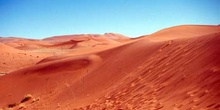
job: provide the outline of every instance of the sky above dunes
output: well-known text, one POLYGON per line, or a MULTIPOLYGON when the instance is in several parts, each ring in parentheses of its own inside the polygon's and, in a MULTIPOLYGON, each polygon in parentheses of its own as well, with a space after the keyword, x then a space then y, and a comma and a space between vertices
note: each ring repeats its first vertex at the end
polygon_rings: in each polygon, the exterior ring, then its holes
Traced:
POLYGON ((188 24, 201 24, 216 25, 220 24, 220 0, 0 0, 0 36, 5 37, 16 37, 33 38, 38 39, 58 35, 81 34, 100 34, 112 32, 121 34, 132 37, 137 37, 143 35, 150 34, 164 28, 177 25, 188 24))

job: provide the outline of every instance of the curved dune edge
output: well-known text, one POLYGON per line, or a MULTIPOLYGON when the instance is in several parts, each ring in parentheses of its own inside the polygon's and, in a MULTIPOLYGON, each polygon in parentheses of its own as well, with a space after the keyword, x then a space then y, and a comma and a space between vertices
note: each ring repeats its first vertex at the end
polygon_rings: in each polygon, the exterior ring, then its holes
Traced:
MULTIPOLYGON (((82 53, 75 51, 42 59, 39 63, 10 73, 0 77, 0 99, 5 100, 0 102, 0 108, 6 108, 36 110, 60 110, 69 109, 78 110, 82 109, 89 110, 116 110, 120 109, 125 110, 170 110, 174 109, 178 110, 196 109, 194 110, 206 109, 215 110, 220 109, 220 85, 220 58, 220 54, 219 50, 220 46, 220 31, 216 30, 216 27, 208 27, 206 32, 190 36, 184 36, 184 34, 177 34, 175 38, 171 38, 163 39, 167 35, 171 35, 177 31, 177 33, 184 33, 189 31, 179 29, 174 27, 165 32, 161 30, 154 40, 154 36, 137 38, 120 44, 107 46, 109 47, 94 50, 99 48, 87 48, 93 51, 82 53)), ((191 30, 197 30, 194 34, 204 26, 192 26, 191 30)))
POLYGON ((28 93, 34 95, 32 94, 42 95, 42 93, 50 91, 51 88, 59 87, 59 84, 66 86, 68 82, 69 84, 73 83, 78 81, 83 77, 98 67, 102 61, 102 60, 99 56, 95 55, 88 55, 86 56, 72 57, 61 59, 63 60, 58 60, 40 64, 29 67, 16 71, 13 72, 7 75, 0 77, 0 82, 5 85, 0 85, 0 88, 2 88, 6 85, 11 85, 15 79, 19 79, 17 83, 4 89, 1 93, 5 95, 1 95, 1 99, 5 101, 0 103, 2 105, 6 106, 11 101, 15 102, 19 102, 22 98, 24 96, 28 93), (15 91, 10 91, 16 88, 17 92, 13 95, 13 99, 8 98, 8 95, 15 91))
POLYGON ((150 35, 149 36, 148 38, 152 40, 153 41, 160 41, 171 40, 185 38, 189 38, 198 37, 211 34, 214 33, 218 33, 220 30, 220 26, 208 25, 182 25, 180 26, 176 26, 164 29, 150 35))
POLYGON ((11 47, 5 44, 0 43, 0 73, 5 74, 6 74, 13 71, 26 67, 34 65, 41 60, 51 55, 52 54, 39 53, 35 53, 27 51, 20 50, 13 47, 11 47))

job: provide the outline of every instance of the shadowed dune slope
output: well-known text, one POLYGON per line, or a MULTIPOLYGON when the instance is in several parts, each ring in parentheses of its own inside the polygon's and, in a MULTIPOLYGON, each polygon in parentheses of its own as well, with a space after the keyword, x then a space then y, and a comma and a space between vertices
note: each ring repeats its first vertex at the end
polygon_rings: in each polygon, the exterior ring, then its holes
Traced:
MULTIPOLYGON (((188 31, 173 27, 167 30, 173 30, 163 34, 161 33, 156 36, 144 37, 125 43, 98 51, 93 52, 81 55, 72 54, 49 57, 42 60, 37 64, 15 71, 0 77, 0 108, 7 108, 33 110, 90 110, 179 110, 199 110, 201 109, 216 110, 220 109, 220 50, 220 33, 215 27, 206 29, 207 33, 189 35, 185 36, 184 32, 188 33, 188 31), (167 35, 171 35, 174 30, 182 34, 176 34, 175 39, 171 38, 163 39, 167 35), (22 99, 28 94, 32 94, 32 98, 23 103, 22 99)), ((203 26, 188 26, 193 30, 200 30, 204 28, 203 26)))
POLYGON ((67 85, 71 85, 80 79, 84 76, 90 71, 91 71, 97 67, 101 61, 101 58, 95 55, 88 55, 86 56, 71 57, 57 61, 58 60, 45 63, 39 64, 13 72, 7 75, 0 77, 0 81, 1 83, 0 88, 2 88, 5 90, 0 93, 5 94, 0 96, 2 100, 1 105, 7 106, 11 101, 14 102, 20 102, 24 95, 29 93, 39 97, 44 96, 49 92, 57 91, 55 89, 61 90, 65 90, 65 89, 67 85), (16 84, 14 84, 14 80, 17 79, 18 77, 18 80, 16 80, 16 84), (15 89, 14 92, 10 90, 15 89), (6 87, 4 86, 7 85, 6 87))

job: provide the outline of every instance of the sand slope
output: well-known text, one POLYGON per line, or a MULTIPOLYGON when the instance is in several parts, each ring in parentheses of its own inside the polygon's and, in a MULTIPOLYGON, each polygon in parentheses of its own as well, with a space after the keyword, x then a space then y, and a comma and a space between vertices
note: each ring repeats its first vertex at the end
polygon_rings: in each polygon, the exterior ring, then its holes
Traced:
MULTIPOLYGON (((34 65, 14 71, 6 75, 0 77, 0 108, 6 108, 36 110, 70 110, 74 109, 78 110, 82 109, 89 110, 174 110, 216 110, 220 109, 220 52, 220 32, 216 26, 182 26, 170 28, 164 32, 160 31, 147 37, 143 37, 131 40, 121 41, 117 43, 110 44, 105 47, 102 46, 93 48, 89 45, 87 49, 77 48, 82 51, 69 51, 64 54, 55 55, 43 59, 34 65), (93 50, 88 52, 82 52, 88 50, 93 50), (168 36, 175 34, 175 37, 168 36), (196 33, 201 31, 204 33, 196 33), (178 30, 177 34, 174 33, 178 30)), ((59 45, 73 44, 69 39, 59 43, 59 45)))
POLYGON ((152 39, 150 40, 156 41, 160 41, 176 39, 185 38, 199 37, 200 36, 207 35, 218 32, 220 31, 220 26, 208 25, 182 25, 180 26, 176 26, 164 29, 152 34, 152 35, 148 36, 152 39))
POLYGON ((33 53, 21 50, 19 50, 17 49, 4 44, 0 43, 0 73, 4 74, 21 68, 33 65, 38 62, 44 58, 49 56, 50 55, 43 54, 33 53))

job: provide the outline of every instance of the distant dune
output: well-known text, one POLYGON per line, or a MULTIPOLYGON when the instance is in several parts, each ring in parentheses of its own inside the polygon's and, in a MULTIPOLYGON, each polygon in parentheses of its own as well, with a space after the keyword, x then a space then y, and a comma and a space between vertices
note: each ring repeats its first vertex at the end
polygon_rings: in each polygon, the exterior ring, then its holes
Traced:
POLYGON ((18 110, 220 110, 220 26, 194 25, 183 25, 164 29, 152 34, 133 39, 119 34, 111 33, 107 33, 102 35, 96 34, 68 35, 56 36, 40 40, 36 40, 17 38, 0 38, 0 95, 0 109, 5 110, 9 109, 18 110))

